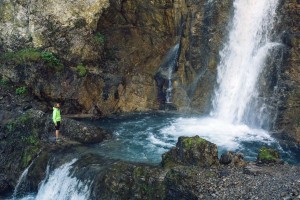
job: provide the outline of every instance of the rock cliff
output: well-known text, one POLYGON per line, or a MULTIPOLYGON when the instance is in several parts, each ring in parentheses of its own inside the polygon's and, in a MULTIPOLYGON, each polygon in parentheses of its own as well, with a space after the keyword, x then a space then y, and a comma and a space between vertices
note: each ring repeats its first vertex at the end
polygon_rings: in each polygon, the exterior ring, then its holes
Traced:
MULTIPOLYGON (((219 52, 226 40, 232 11, 233 0, 216 1, 166 0, 143 1, 139 0, 119 0, 115 1, 103 0, 75 1, 77 2, 51 0, 47 1, 35 0, 28 1, 0 0, 0 68, 1 80, 7 81, 19 87, 27 87, 28 91, 40 100, 48 104, 58 100, 64 103, 65 112, 70 114, 87 113, 103 116, 118 112, 125 112, 167 109, 200 113, 208 113, 211 107, 211 101, 216 82, 216 68, 219 62, 219 52), (166 76, 168 68, 164 67, 165 55, 177 44, 179 48, 170 81, 166 76), (172 104, 166 104, 166 94, 171 81, 172 104)), ((295 0, 281 1, 278 8, 277 27, 276 34, 284 46, 275 59, 284 61, 265 72, 271 76, 270 83, 262 87, 266 96, 271 101, 270 106, 276 115, 275 129, 278 136, 283 138, 287 136, 298 142, 300 141, 299 102, 299 37, 299 3, 295 0), (276 84, 275 98, 267 93, 272 93, 276 84)))
POLYGON ((280 73, 279 88, 280 88, 278 97, 279 101, 278 115, 277 120, 276 127, 281 137, 286 139, 291 138, 299 143, 300 143, 300 117, 299 119, 300 109, 299 105, 300 101, 300 58, 299 54, 300 50, 300 28, 298 23, 300 19, 300 2, 295 0, 288 0, 286 1, 282 1, 279 10, 280 14, 279 29, 281 32, 282 43, 285 45, 286 50, 284 54, 284 62, 280 73))

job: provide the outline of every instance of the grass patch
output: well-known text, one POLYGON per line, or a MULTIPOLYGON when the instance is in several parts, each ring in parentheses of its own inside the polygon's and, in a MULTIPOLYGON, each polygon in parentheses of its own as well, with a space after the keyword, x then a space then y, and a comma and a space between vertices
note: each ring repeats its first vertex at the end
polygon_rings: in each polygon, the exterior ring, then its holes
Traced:
POLYGON ((86 66, 82 65, 84 64, 79 64, 76 68, 77 71, 80 77, 82 77, 86 76, 87 72, 86 66))
POLYGON ((0 56, 0 62, 3 63, 13 63, 17 65, 18 65, 30 62, 37 62, 41 60, 41 52, 37 49, 31 48, 27 48, 14 52, 7 52, 0 56))
POLYGON ((22 95, 27 93, 27 87, 25 86, 21 86, 23 87, 18 87, 15 92, 17 95, 22 95))
POLYGON ((60 60, 51 52, 46 51, 42 51, 38 49, 32 48, 28 48, 13 52, 7 52, 0 56, 0 63, 8 63, 18 65, 29 63, 41 62, 41 61, 45 62, 47 66, 56 70, 57 71, 62 71, 64 68, 64 66, 60 60))

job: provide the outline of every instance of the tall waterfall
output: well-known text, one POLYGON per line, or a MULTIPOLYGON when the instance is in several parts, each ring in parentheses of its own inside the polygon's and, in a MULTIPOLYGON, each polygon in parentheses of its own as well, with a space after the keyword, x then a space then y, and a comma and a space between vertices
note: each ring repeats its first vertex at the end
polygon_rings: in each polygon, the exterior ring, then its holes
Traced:
POLYGON ((220 54, 221 60, 218 69, 218 76, 217 78, 218 88, 215 93, 215 98, 213 102, 214 108, 211 114, 220 119, 234 124, 245 123, 253 116, 260 116, 263 109, 263 105, 258 99, 259 91, 257 83, 261 73, 265 65, 266 58, 269 56, 270 50, 279 44, 271 41, 271 36, 278 0, 235 0, 234 5, 234 13, 232 25, 229 35, 229 39, 224 48, 220 54))

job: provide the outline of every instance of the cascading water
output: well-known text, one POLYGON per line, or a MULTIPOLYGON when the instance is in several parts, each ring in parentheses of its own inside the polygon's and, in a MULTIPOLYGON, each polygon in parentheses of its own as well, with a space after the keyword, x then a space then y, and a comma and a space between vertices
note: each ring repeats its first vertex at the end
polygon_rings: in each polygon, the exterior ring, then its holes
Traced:
POLYGON ((175 69, 177 61, 179 48, 179 44, 176 44, 168 53, 167 57, 166 58, 166 63, 168 71, 168 88, 166 90, 166 103, 173 103, 171 102, 173 86, 172 85, 172 79, 173 73, 175 69))
POLYGON ((258 102, 258 98, 259 92, 257 83, 261 73, 265 65, 265 61, 271 49, 280 44, 272 42, 270 38, 274 22, 278 0, 236 0, 234 4, 235 13, 234 15, 232 29, 229 35, 229 40, 225 47, 220 53, 221 61, 218 67, 218 83, 219 87, 216 91, 214 102, 214 107, 212 115, 224 121, 237 124, 244 123, 251 121, 258 121, 261 119, 249 119, 249 117, 258 116, 263 117, 261 113, 263 107, 262 102, 258 102), (252 113, 256 113, 254 116, 252 113))
POLYGON ((47 175, 45 179, 41 183, 37 194, 31 194, 19 199, 24 200, 45 200, 43 199, 56 200, 60 199, 69 200, 75 199, 78 200, 84 200, 89 199, 90 193, 90 187, 91 183, 85 183, 72 176, 71 170, 73 165, 78 159, 73 159, 72 161, 61 166, 53 171, 54 172, 49 173, 49 165, 47 168, 47 175))

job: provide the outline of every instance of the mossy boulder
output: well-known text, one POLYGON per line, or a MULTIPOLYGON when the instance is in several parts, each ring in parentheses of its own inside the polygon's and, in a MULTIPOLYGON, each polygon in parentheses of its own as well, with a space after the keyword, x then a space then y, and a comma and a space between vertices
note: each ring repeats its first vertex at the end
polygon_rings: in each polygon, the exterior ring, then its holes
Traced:
POLYGON ((259 152, 257 158, 257 163, 264 164, 274 163, 278 163, 282 162, 280 158, 280 156, 279 152, 271 148, 263 147, 259 150, 259 152))
POLYGON ((162 159, 162 167, 173 167, 177 165, 183 165, 192 166, 192 165, 204 167, 209 167, 214 165, 218 165, 219 161, 218 160, 218 151, 216 145, 198 136, 193 137, 179 137, 176 147, 172 148, 170 151, 163 154, 162 159))

